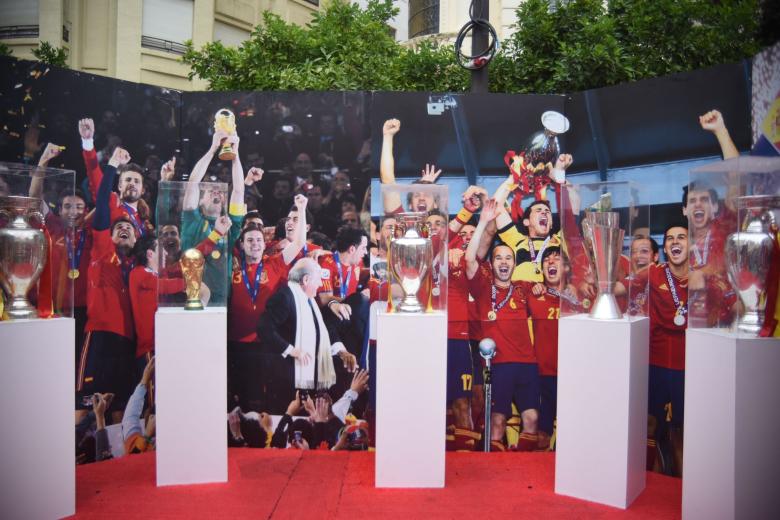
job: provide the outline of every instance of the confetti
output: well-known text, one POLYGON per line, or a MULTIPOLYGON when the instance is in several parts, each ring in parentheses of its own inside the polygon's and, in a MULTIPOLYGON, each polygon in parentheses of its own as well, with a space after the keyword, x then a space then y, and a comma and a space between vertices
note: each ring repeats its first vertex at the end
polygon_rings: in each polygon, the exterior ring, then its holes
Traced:
POLYGON ((15 85, 14 88, 15 89, 21 88, 24 85, 21 83, 19 83, 15 85))

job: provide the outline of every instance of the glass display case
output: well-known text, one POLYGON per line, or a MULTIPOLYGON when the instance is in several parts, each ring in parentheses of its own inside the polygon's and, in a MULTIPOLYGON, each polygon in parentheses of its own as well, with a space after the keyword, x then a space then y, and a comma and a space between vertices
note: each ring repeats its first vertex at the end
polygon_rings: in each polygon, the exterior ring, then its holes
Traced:
POLYGON ((232 268, 233 247, 240 233, 241 217, 228 216, 228 186, 224 183, 202 182, 196 185, 177 181, 164 181, 159 183, 157 206, 157 221, 159 270, 158 303, 160 307, 182 307, 189 310, 197 310, 207 307, 223 307, 227 305, 229 278, 232 268), (224 231, 229 222, 229 229, 224 231))
POLYGON ((650 220, 648 204, 643 202, 640 187, 632 182, 600 182, 561 186, 560 219, 563 244, 564 272, 567 279, 561 299, 561 316, 586 313, 597 319, 619 319, 625 316, 646 316, 648 312, 648 262, 632 258, 632 245, 636 250, 649 245, 650 220))
POLYGON ((35 166, 18 163, 0 163, 0 288, 0 321, 73 316, 74 306, 86 307, 86 285, 90 238, 85 226, 87 217, 85 196, 75 191, 75 171, 35 166))
POLYGON ((780 158, 756 157, 739 157, 702 166, 691 171, 684 208, 689 230, 689 327, 719 329, 740 337, 776 336, 778 311, 778 283, 780 279, 780 251, 778 247, 778 224, 780 220, 780 158))
POLYGON ((446 186, 430 184, 394 184, 381 186, 381 213, 377 254, 371 255, 371 276, 381 284, 386 283, 390 289, 382 292, 387 301, 387 312, 404 312, 417 313, 447 310, 448 250, 448 232, 449 214, 447 206, 448 191, 446 186))

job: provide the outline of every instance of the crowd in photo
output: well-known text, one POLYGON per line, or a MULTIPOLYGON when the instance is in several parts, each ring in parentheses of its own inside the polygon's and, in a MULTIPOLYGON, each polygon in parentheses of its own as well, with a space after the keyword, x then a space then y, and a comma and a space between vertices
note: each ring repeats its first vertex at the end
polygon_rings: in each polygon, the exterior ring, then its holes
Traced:
MULTIPOLYGON (((581 238, 580 200, 566 171, 576 158, 564 153, 537 168, 546 181, 525 192, 513 172, 491 194, 482 186, 469 186, 461 196, 462 206, 451 213, 433 189, 442 173, 434 164, 420 165, 420 175, 403 198, 396 192, 384 197, 372 220, 370 204, 371 144, 359 103, 346 101, 336 110, 324 105, 288 104, 276 99, 263 110, 248 97, 228 104, 243 118, 254 118, 251 129, 234 133, 212 125, 213 115, 194 102, 181 113, 182 150, 163 158, 160 148, 116 122, 112 112, 85 114, 64 133, 45 132, 42 117, 30 123, 23 138, 25 162, 76 169, 77 189, 59 193, 44 184, 33 167, 28 195, 41 198, 45 225, 51 241, 51 280, 73 281, 53 290, 60 309, 76 318, 75 457, 84 463, 155 449, 155 313, 161 305, 183 307, 187 301, 186 254, 196 250, 205 264, 198 298, 202 306, 227 306, 227 349, 226 438, 231 447, 366 450, 374 445, 376 397, 371 385, 376 363, 376 313, 392 307, 403 292, 388 262, 389 245, 403 230, 407 213, 415 213, 433 246, 434 267, 419 292, 425 308, 447 309, 447 450, 467 451, 547 451, 556 449, 558 321, 562 314, 588 313, 598 294, 597 282, 581 238), (487 337, 495 342, 489 439, 485 439, 485 365, 478 346, 487 337), (560 228, 577 231, 565 237, 560 228)), ((680 475, 682 451, 685 328, 692 323, 723 327, 735 319, 737 299, 725 274, 723 243, 736 218, 729 194, 719 195, 711 186, 681 183, 681 212, 666 220, 659 244, 645 227, 627 238, 626 253, 620 258, 615 294, 623 313, 648 315, 651 321, 648 415, 648 468, 680 475)), ((382 124, 379 175, 382 185, 397 184, 393 144, 402 122, 392 118, 382 124)), ((719 112, 701 115, 700 126, 715 135, 726 159, 738 155, 719 112)), ((159 113, 149 128, 167 125, 171 114, 159 113)))
MULTIPOLYGON (((184 306, 187 286, 182 262, 188 250, 198 250, 205 262, 199 296, 202 306, 227 306, 228 386, 226 397, 226 436, 230 446, 350 450, 368 449, 371 413, 367 396, 371 374, 364 362, 363 341, 368 329, 368 201, 368 149, 357 104, 332 108, 317 103, 289 105, 277 100, 266 109, 266 120, 242 141, 238 133, 209 128, 214 120, 200 110, 186 112, 184 130, 210 136, 211 143, 196 151, 194 147, 205 139, 185 139, 195 160, 187 165, 186 154, 176 153, 166 160, 148 152, 156 148, 149 142, 135 150, 123 142, 135 142, 131 130, 110 124, 105 113, 98 121, 85 114, 65 135, 42 131, 46 122, 35 120, 25 135, 25 161, 41 166, 69 167, 77 172, 77 189, 56 193, 43 186, 40 170, 33 168, 29 195, 44 199, 45 227, 52 237, 52 280, 71 280, 56 297, 59 310, 76 318, 76 377, 75 398, 76 460, 82 463, 151 450, 155 448, 155 313, 159 306, 184 306), (70 159, 73 147, 81 150, 80 165, 70 159), (58 136, 57 142, 43 143, 42 134, 58 136), (193 117, 204 116, 196 128, 193 117)), ((251 97, 232 104, 245 118, 253 109, 251 97)))
MULTIPOLYGON (((421 177, 413 181, 407 201, 388 190, 383 200, 383 219, 376 225, 372 258, 372 308, 378 311, 403 293, 397 277, 387 276, 388 243, 398 232, 404 213, 423 212, 425 222, 421 228, 432 238, 434 257, 441 256, 446 276, 446 306, 448 318, 447 397, 448 404, 447 449, 465 451, 484 449, 487 442, 491 451, 546 451, 555 449, 558 357, 558 319, 564 314, 588 313, 598 294, 597 280, 582 241, 581 202, 565 172, 575 158, 562 153, 548 164, 530 165, 548 176, 545 190, 518 191, 519 178, 511 173, 492 195, 480 186, 470 186, 461 196, 462 206, 450 220, 440 214, 440 203, 423 186, 436 183, 440 171, 430 165, 421 168, 421 177), (479 354, 479 342, 488 337, 495 342, 496 352, 492 362, 491 439, 483 439, 485 428, 484 376, 485 362, 479 354), (563 226, 569 235, 560 234, 563 226)), ((650 316, 649 398, 648 403, 648 468, 679 476, 681 472, 684 390, 685 329, 691 321, 697 326, 725 326, 735 319, 737 297, 728 281, 722 252, 727 231, 734 228, 735 214, 730 193, 721 200, 713 186, 681 183, 680 212, 666 217, 660 245, 645 226, 626 238, 626 252, 619 258, 615 298, 623 314, 650 316), (688 290, 697 297, 688 301, 688 290)), ((402 122, 392 118, 384 123, 379 175, 384 186, 396 185, 393 143, 402 122)), ((738 156, 720 113, 714 110, 700 116, 701 128, 716 135, 725 159, 738 156)), ((438 286, 433 275, 434 296, 438 286)))

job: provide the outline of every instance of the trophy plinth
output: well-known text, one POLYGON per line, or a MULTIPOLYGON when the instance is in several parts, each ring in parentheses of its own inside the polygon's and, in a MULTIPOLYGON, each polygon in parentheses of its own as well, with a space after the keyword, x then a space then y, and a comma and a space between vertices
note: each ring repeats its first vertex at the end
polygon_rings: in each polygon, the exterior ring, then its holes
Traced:
MULTIPOLYGON (((236 127, 235 116, 232 111, 224 108, 218 111, 215 115, 214 126, 215 131, 221 130, 230 135, 236 135, 236 127)), ((219 159, 225 161, 231 161, 236 158, 236 154, 231 144, 223 141, 220 147, 218 154, 219 159)))
POLYGON ((192 248, 185 251, 180 259, 180 263, 185 283, 185 291, 187 299, 184 308, 186 310, 203 310, 203 305, 200 298, 200 293, 205 262, 205 258, 200 250, 192 248))
POLYGON ((430 271, 433 258, 433 250, 431 240, 420 236, 417 228, 421 223, 425 213, 409 213, 398 215, 398 220, 402 222, 405 232, 402 237, 392 240, 390 244, 390 266, 394 279, 398 281, 403 291, 404 295, 397 308, 399 312, 410 313, 421 313, 426 309, 418 299, 417 294, 427 273, 430 271))
POLYGON ((738 198, 740 206, 749 207, 740 231, 731 234, 727 237, 725 248, 729 280, 744 307, 744 314, 739 317, 735 325, 735 331, 757 337, 764 323, 769 269, 773 262, 778 260, 772 258, 774 245, 772 230, 775 226, 774 216, 771 210, 762 207, 762 202, 778 202, 777 198, 756 196, 738 198))
POLYGON ((38 198, 15 196, 0 197, 0 215, 9 222, 0 230, 0 281, 10 300, 5 311, 10 319, 33 319, 39 317, 36 308, 31 305, 27 298, 28 293, 37 281, 45 265, 48 247, 44 232, 29 225, 30 216, 43 221, 40 209, 42 201, 38 198))

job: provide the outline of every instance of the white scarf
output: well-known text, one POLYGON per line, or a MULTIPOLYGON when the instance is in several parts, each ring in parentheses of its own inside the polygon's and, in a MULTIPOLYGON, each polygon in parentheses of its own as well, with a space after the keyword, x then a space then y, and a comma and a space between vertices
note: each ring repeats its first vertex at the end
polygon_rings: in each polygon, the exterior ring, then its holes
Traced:
POLYGON ((328 389, 336 383, 336 377, 332 357, 330 339, 318 306, 312 300, 312 304, 319 328, 319 356, 315 358, 316 350, 316 331, 311 309, 308 303, 309 299, 298 282, 288 281, 288 285, 294 297, 296 309, 296 327, 294 348, 301 348, 302 353, 309 353, 311 361, 305 366, 296 358, 295 363, 295 387, 299 389, 314 389, 314 368, 316 362, 318 375, 317 389, 328 389))

